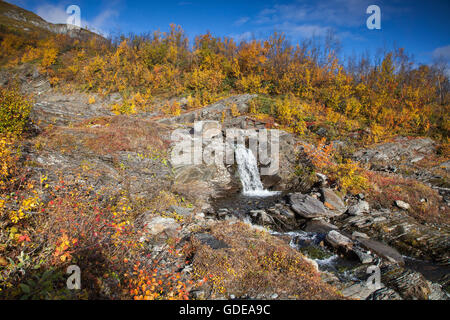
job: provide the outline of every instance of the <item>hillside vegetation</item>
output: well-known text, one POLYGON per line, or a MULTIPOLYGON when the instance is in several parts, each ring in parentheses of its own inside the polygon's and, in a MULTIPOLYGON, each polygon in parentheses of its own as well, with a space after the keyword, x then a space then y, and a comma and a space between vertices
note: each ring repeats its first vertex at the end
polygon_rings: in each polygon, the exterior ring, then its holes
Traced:
MULTIPOLYGON (((250 292, 267 297, 269 293, 295 299, 335 299, 343 297, 336 289, 322 282, 318 271, 297 251, 265 232, 243 223, 218 222, 211 227, 202 217, 202 225, 191 216, 178 214, 174 208, 197 211, 195 199, 188 199, 168 187, 173 181, 174 172, 169 164, 167 138, 170 127, 152 121, 198 109, 232 95, 247 93, 258 94, 249 104, 248 117, 262 122, 268 128, 280 128, 303 140, 304 163, 299 163, 292 175, 317 182, 316 172, 326 174, 331 185, 342 196, 371 191, 367 199, 388 208, 398 199, 408 199, 412 209, 405 214, 426 222, 448 223, 448 209, 439 210, 442 200, 436 190, 420 182, 388 177, 365 168, 351 157, 353 149, 390 140, 396 136, 427 136, 438 142, 439 159, 426 159, 431 167, 449 159, 450 84, 443 65, 416 65, 403 49, 395 49, 376 57, 377 64, 367 58, 340 61, 334 37, 330 34, 323 41, 307 40, 297 45, 291 45, 284 34, 275 33, 266 39, 237 42, 231 38, 218 38, 209 33, 198 35, 191 44, 180 26, 171 25, 169 31, 119 37, 111 40, 83 31, 81 36, 59 31, 31 13, 0 1, 0 69, 11 78, 0 91, 0 295, 6 298, 44 299, 85 298, 130 299, 192 299, 192 292, 209 284, 213 298, 250 292), (108 105, 108 113, 78 121, 78 109, 66 113, 74 117, 66 123, 37 128, 30 118, 35 96, 21 92, 20 71, 29 66, 38 72, 36 78, 48 80, 53 93, 88 97, 87 107, 114 94, 121 98, 108 105), (65 289, 65 268, 75 263, 84 270, 83 278, 89 285, 76 292, 65 289), (217 251, 191 235, 208 231, 232 247, 229 251, 217 251), (147 221, 168 222, 168 218, 174 225, 161 239, 148 238, 147 221), (78 169, 70 172, 47 172, 36 163, 41 155, 54 167, 75 163, 78 169), (332 141, 352 140, 348 148, 334 148, 332 141), (123 189, 107 184, 117 176, 123 189), (21 13, 11 16, 10 10, 21 13)), ((234 104, 231 108, 233 118, 241 114, 234 104)))
MULTIPOLYGON (((448 140, 449 124, 449 82, 442 68, 424 65, 416 66, 403 49, 390 51, 377 58, 378 64, 371 64, 368 58, 354 59, 344 65, 337 57, 332 36, 323 41, 307 41, 295 46, 289 44, 284 35, 275 33, 269 39, 236 42, 230 38, 217 38, 210 34, 198 35, 191 46, 181 27, 172 25, 168 32, 157 32, 143 36, 120 37, 115 42, 96 37, 84 41, 62 34, 39 37, 24 37, 17 32, 0 31, 2 42, 0 58, 5 66, 12 67, 29 62, 38 63, 41 71, 51 79, 51 85, 95 92, 105 95, 112 92, 120 92, 125 98, 123 104, 115 107, 118 113, 132 113, 151 110, 154 96, 187 96, 189 109, 201 107, 233 93, 257 93, 276 101, 255 105, 254 112, 268 114, 298 133, 303 133, 311 123, 318 121, 331 123, 343 131, 370 129, 370 140, 375 141, 400 133, 411 134, 432 135, 443 141, 448 140)), ((181 112, 180 105, 166 105, 166 113, 176 114, 181 112)))

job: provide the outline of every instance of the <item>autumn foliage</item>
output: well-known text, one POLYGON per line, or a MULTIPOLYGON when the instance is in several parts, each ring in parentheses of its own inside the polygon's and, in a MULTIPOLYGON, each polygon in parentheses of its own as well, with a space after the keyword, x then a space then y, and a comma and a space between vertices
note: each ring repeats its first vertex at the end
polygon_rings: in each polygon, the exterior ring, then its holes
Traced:
MULTIPOLYGON (((256 93, 279 97, 271 111, 283 123, 298 133, 304 132, 307 118, 319 116, 316 111, 323 108, 326 120, 344 122, 348 126, 356 124, 360 127, 368 127, 373 133, 372 142, 385 137, 387 127, 391 135, 396 133, 433 134, 441 138, 448 137, 449 123, 449 82, 444 69, 440 64, 414 66, 413 60, 401 49, 392 50, 373 60, 368 57, 340 60, 334 45, 335 40, 332 35, 327 36, 321 44, 308 40, 292 46, 283 34, 275 33, 267 39, 236 42, 233 38, 218 38, 209 33, 197 36, 192 46, 181 27, 172 25, 168 31, 142 35, 121 36, 113 40, 108 40, 97 37, 82 40, 63 35, 32 39, 3 31, 0 55, 5 64, 10 66, 30 62, 37 62, 42 72, 47 74, 54 85, 70 84, 80 89, 105 94, 119 91, 125 99, 123 105, 114 106, 116 113, 134 113, 147 110, 154 96, 188 96, 189 107, 194 108, 213 102, 231 93, 256 93)), ((168 105, 167 115, 179 113, 176 106, 168 105)))

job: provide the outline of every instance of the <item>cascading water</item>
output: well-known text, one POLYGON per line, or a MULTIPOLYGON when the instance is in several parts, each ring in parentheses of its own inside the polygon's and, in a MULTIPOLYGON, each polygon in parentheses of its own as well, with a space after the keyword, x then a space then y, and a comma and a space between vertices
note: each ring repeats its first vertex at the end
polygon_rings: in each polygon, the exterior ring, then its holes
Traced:
POLYGON ((251 150, 246 148, 242 144, 236 145, 235 155, 238 167, 238 170, 243 189, 243 193, 245 196, 262 197, 272 196, 278 194, 279 192, 268 191, 264 189, 260 178, 259 171, 256 159, 251 150))

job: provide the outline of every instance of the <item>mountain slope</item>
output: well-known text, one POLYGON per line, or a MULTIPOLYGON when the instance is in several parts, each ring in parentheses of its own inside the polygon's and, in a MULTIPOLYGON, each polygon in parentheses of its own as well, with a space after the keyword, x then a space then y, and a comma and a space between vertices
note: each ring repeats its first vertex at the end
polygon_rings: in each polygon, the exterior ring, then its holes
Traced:
POLYGON ((39 16, 29 11, 4 1, 0 1, 0 28, 9 30, 10 31, 23 34, 38 33, 43 36, 53 33, 60 34, 68 34, 72 37, 77 37, 77 38, 94 36, 101 37, 101 36, 90 31, 82 28, 79 30, 69 30, 65 24, 55 24, 47 22, 39 16))

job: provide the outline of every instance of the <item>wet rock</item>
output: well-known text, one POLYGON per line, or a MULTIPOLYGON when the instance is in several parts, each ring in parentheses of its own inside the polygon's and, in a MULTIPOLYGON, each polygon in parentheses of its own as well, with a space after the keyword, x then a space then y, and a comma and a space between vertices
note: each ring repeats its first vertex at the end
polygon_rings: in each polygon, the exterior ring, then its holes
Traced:
POLYGON ((265 175, 261 176, 261 181, 266 189, 269 188, 271 188, 279 184, 279 182, 283 179, 277 174, 273 175, 265 175))
POLYGON ((333 214, 326 209, 322 202, 317 199, 312 197, 312 196, 299 193, 295 193, 290 196, 290 201, 292 210, 302 217, 307 218, 314 218, 319 217, 332 216, 333 214))
POLYGON ((371 294, 365 299, 369 300, 402 300, 402 297, 394 290, 393 289, 384 287, 378 290, 377 290, 371 294))
POLYGON ((288 208, 284 208, 284 207, 279 209, 281 215, 287 217, 285 218, 291 219, 295 218, 295 213, 291 210, 288 208))
POLYGON ((269 225, 274 224, 274 221, 272 217, 263 210, 251 210, 250 213, 251 216, 260 223, 264 225, 269 224, 269 225))
POLYGON ((368 202, 362 200, 355 204, 353 205, 348 208, 347 212, 349 215, 354 216, 360 215, 364 213, 368 213, 370 209, 369 204, 368 202))
POLYGON ((223 241, 218 239, 212 235, 207 233, 199 233, 194 235, 194 237, 201 242, 201 243, 206 245, 215 250, 226 248, 229 248, 228 244, 223 241))
POLYGON ((343 214, 347 209, 347 208, 340 197, 332 190, 328 188, 321 188, 321 192, 324 205, 330 210, 331 210, 337 214, 343 214))
POLYGON ((377 241, 371 239, 367 239, 358 237, 357 240, 360 245, 369 250, 375 253, 379 256, 386 259, 391 262, 401 264, 399 265, 404 265, 404 260, 402 256, 398 251, 391 247, 387 245, 377 241))
POLYGON ((327 233, 325 240, 330 244, 330 245, 336 248, 343 248, 347 250, 351 250, 353 246, 353 241, 347 237, 338 232, 338 231, 333 230, 327 233))
POLYGON ((318 220, 314 219, 307 222, 304 231, 308 232, 319 233, 327 234, 330 231, 339 229, 336 226, 320 219, 318 220))
POLYGON ((358 257, 361 262, 361 263, 365 264, 372 263, 373 261, 373 257, 369 254, 365 252, 362 250, 355 248, 353 248, 353 251, 358 257))
POLYGON ((396 200, 395 203, 395 205, 401 209, 405 210, 409 210, 410 209, 410 205, 409 204, 405 202, 400 200, 396 200))

